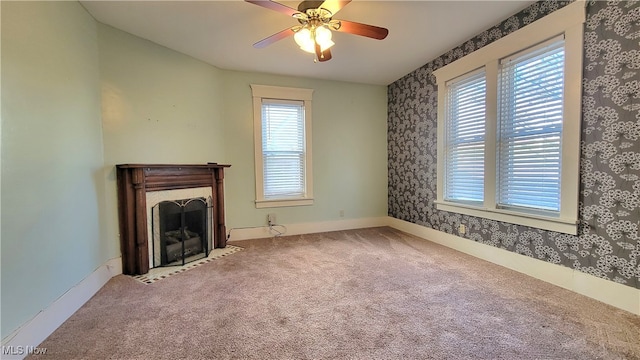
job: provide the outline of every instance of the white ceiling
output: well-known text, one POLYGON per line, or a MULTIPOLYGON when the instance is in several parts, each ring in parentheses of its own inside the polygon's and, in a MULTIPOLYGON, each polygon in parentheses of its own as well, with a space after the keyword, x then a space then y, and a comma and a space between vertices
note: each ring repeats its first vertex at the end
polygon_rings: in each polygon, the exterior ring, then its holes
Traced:
MULTIPOLYGON (((335 45, 332 49, 333 59, 323 63, 314 63, 312 54, 301 51, 290 37, 261 49, 252 48, 252 44, 279 31, 297 24, 296 20, 280 13, 239 0, 222 1, 80 1, 83 5, 98 21, 191 56, 222 69, 259 72, 382 85, 389 84, 456 46, 523 9, 535 1, 527 0, 495 1, 376 1, 354 0, 333 17, 388 28, 390 33, 385 40, 375 40, 351 34, 334 32, 335 45)), ((281 1, 286 5, 297 9, 298 2, 281 1)))

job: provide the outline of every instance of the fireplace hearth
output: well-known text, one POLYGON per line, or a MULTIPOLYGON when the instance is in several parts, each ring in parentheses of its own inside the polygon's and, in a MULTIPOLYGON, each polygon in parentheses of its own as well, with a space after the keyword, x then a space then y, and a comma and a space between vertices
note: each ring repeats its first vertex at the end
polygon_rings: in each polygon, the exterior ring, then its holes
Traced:
POLYGON ((134 275, 146 274, 151 267, 179 265, 207 256, 213 248, 224 248, 226 244, 226 232, 224 210, 224 169, 231 166, 213 163, 199 165, 131 164, 116 165, 118 182, 118 206, 123 270, 123 274, 134 275), (162 194, 173 191, 183 196, 165 199, 147 204, 149 195, 162 194), (165 224, 162 230, 158 229, 158 236, 151 222, 156 222, 154 208, 157 204, 158 219, 163 216, 159 214, 165 211, 165 224), (184 192, 202 193, 206 188, 206 195, 190 195, 184 196, 184 192))

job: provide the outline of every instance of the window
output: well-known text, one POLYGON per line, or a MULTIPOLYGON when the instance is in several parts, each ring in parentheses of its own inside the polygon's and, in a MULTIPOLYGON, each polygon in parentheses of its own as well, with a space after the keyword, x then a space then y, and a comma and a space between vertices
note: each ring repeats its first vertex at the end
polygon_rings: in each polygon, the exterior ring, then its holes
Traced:
POLYGON ((452 201, 475 203, 482 203, 484 195, 485 109, 486 80, 484 71, 477 71, 473 73, 454 80, 447 85, 447 119, 445 151, 445 176, 446 180, 445 199, 452 201))
POLYGON ((582 25, 585 20, 584 4, 577 1, 434 72, 437 78, 439 91, 438 108, 438 209, 571 234, 577 234, 582 53, 582 25))
POLYGON ((253 97, 254 111, 256 192, 256 207, 260 208, 269 207, 309 205, 313 204, 312 187, 311 144, 311 99, 313 90, 256 85, 251 85, 253 97))
POLYGON ((502 208, 519 208, 523 211, 538 212, 547 212, 555 217, 560 209, 561 147, 563 125, 564 49, 564 38, 554 39, 539 46, 500 61, 498 105, 498 147, 498 206, 502 208))

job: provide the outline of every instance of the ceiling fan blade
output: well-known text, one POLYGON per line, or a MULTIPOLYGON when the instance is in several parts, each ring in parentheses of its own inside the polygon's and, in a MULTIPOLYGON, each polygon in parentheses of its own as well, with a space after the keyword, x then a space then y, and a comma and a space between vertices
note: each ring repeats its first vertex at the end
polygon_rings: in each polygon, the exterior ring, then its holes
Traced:
POLYGON ((272 10, 282 13, 289 16, 293 16, 294 14, 299 13, 299 11, 282 4, 273 1, 267 0, 244 0, 249 3, 250 3, 272 10))
POLYGON ((330 60, 331 60, 332 56, 330 49, 326 49, 325 51, 321 53, 321 56, 317 59, 321 62, 324 62, 330 60))
POLYGON ((337 31, 349 33, 367 37, 379 40, 385 39, 388 34, 388 29, 371 25, 363 24, 355 22, 343 20, 339 20, 341 24, 337 31))
POLYGON ((323 52, 322 53, 320 45, 316 43, 315 48, 316 55, 317 61, 322 62, 328 61, 332 58, 331 54, 330 49, 327 49, 323 52))
POLYGON ((319 8, 323 8, 331 12, 332 16, 334 15, 350 2, 352 1, 350 0, 325 0, 319 7, 319 8))
POLYGON ((262 48, 267 46, 275 42, 290 36, 294 35, 296 33, 290 28, 288 28, 266 38, 257 42, 253 45, 256 48, 262 48))

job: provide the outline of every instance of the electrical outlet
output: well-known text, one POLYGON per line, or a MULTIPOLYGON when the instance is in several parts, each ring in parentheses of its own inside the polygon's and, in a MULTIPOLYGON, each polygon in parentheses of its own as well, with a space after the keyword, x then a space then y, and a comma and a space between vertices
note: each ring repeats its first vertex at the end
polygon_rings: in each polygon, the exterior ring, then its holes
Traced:
POLYGON ((460 234, 466 234, 467 230, 466 225, 464 224, 460 224, 458 230, 460 234))
POLYGON ((274 225, 276 222, 276 215, 273 213, 271 213, 267 215, 267 224, 270 225, 274 225))
POLYGON ((339 216, 342 217, 344 217, 344 210, 341 209, 339 212, 339 216))

